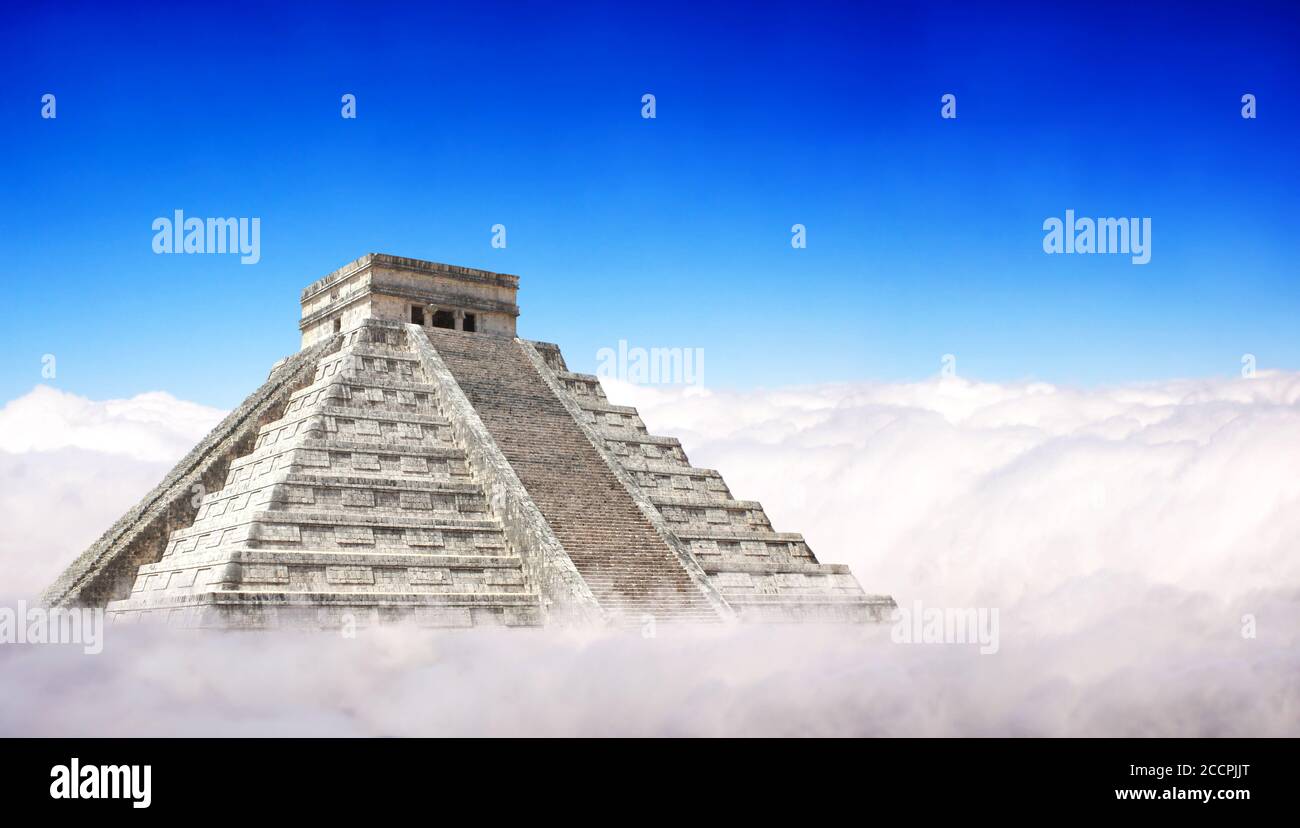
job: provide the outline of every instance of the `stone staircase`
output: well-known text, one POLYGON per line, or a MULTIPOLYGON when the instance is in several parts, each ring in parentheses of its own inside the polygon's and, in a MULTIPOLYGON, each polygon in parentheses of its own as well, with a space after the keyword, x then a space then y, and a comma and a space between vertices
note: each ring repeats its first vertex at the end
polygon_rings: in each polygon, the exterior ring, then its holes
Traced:
POLYGON ((251 452, 232 461, 222 490, 203 495, 192 525, 172 531, 159 560, 140 567, 129 598, 108 604, 109 615, 117 622, 161 615, 179 625, 245 628, 300 626, 323 628, 405 621, 424 626, 536 625, 543 622, 540 600, 523 575, 519 551, 510 548, 479 484, 471 474, 437 394, 410 350, 405 330, 372 322, 345 335, 341 348, 318 361, 314 381, 292 395, 281 417, 260 427, 251 452))
POLYGON ((859 623, 884 620, 896 606, 890 596, 866 594, 846 565, 820 563, 800 533, 775 531, 760 502, 735 499, 719 471, 692 466, 678 439, 650 434, 635 407, 610 404, 596 376, 570 372, 557 345, 538 342, 528 343, 578 416, 635 482, 636 487, 660 515, 673 535, 684 544, 717 590, 742 621, 859 623))
POLYGON ((658 622, 864 622, 881 620, 895 606, 888 596, 866 594, 846 566, 821 563, 800 533, 776 531, 760 503, 736 498, 718 471, 693 465, 679 440, 650 433, 635 407, 611 404, 595 376, 570 372, 557 345, 516 339, 518 276, 382 254, 368 254, 312 283, 300 294, 302 350, 276 363, 265 382, 60 575, 43 596, 50 606, 103 606, 114 623, 156 618, 189 627, 264 628, 294 625, 327 629, 401 621, 425 626, 643 624, 648 615, 658 622))
POLYGON ((617 622, 637 624, 647 615, 657 622, 717 622, 719 614, 673 551, 653 527, 561 401, 555 396, 523 349, 530 346, 514 340, 437 330, 427 332, 431 341, 601 605, 617 622))

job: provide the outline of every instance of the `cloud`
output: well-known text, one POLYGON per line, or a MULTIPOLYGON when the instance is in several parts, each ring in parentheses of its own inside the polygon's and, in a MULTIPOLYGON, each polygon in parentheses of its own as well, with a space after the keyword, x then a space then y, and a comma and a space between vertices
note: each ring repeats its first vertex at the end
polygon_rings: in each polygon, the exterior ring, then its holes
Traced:
MULTIPOLYGON (((400 628, 364 630, 353 640, 334 634, 220 634, 138 627, 109 631, 104 652, 96 657, 65 647, 0 647, 0 732, 9 735, 380 735, 868 736, 873 735, 1192 735, 1296 733, 1295 675, 1300 666, 1300 638, 1294 625, 1271 629, 1249 643, 1224 626, 1215 603, 1166 591, 1142 591, 1139 616, 1117 617, 1072 637, 1006 634, 998 656, 981 656, 966 647, 891 645, 888 628, 780 627, 671 631, 649 640, 632 633, 579 633, 545 630, 423 632, 400 628), (1176 634, 1183 624, 1222 631, 1209 637, 1176 634)), ((1250 603, 1262 617, 1296 617, 1295 597, 1250 603)))
POLYGON ((152 392, 121 400, 94 401, 39 384, 27 394, 6 404, 0 411, 0 451, 11 453, 41 452, 69 447, 157 462, 174 461, 188 451, 199 438, 217 424, 225 414, 218 409, 180 400, 163 392, 152 392))
POLYGON ((0 545, 0 593, 34 596, 55 580, 62 570, 166 475, 170 465, 80 449, 61 449, 54 451, 13 454, 0 450, 0 545))
POLYGON ((0 408, 0 540, 0 592, 22 595, 39 594, 68 564, 164 477, 167 471, 225 415, 219 410, 180 400, 159 391, 121 400, 94 401, 46 386, 39 386, 0 408))
POLYGON ((737 498, 762 500, 777 530, 802 531, 824 560, 850 563, 867 589, 954 605, 1007 605, 1096 573, 1126 573, 1149 583, 1211 593, 1225 599, 1281 584, 1300 585, 1300 374, 1270 373, 1252 379, 1184 381, 1081 390, 1040 383, 992 384, 951 377, 909 384, 841 385, 741 392, 627 386, 606 382, 609 398, 637 405, 652 432, 679 436, 693 463, 721 469, 737 498))
MULTIPOLYGON (((100 657, 58 647, 0 646, 0 734, 379 734, 1020 735, 1300 735, 1300 395, 1300 374, 1262 374, 1251 380, 1210 379, 1082 389, 1035 383, 983 383, 952 377, 914 383, 833 385, 742 391, 605 386, 613 402, 638 405, 652 432, 680 437, 694 463, 721 469, 737 498, 762 500, 777 530, 802 531, 822 561, 849 563, 867 591, 890 593, 904 606, 999 608, 999 654, 985 657, 968 645, 894 645, 888 628, 747 628, 638 635, 535 631, 418 632, 401 628, 363 631, 357 639, 303 634, 228 636, 144 628, 112 630, 100 657), (1257 635, 1243 638, 1243 617, 1252 617, 1257 635)), ((126 455, 94 451, 78 411, 103 433, 128 433, 144 409, 169 422, 163 394, 114 416, 104 404, 62 396, 42 401, 52 411, 39 436, 6 434, 4 446, 60 445, 57 450, 0 451, 0 518, 27 540, 0 546, 1 592, 20 593, 8 576, 40 547, 45 560, 68 561, 165 471, 142 440, 126 455)), ((196 420, 176 430, 173 458, 185 452, 207 427, 196 420)))

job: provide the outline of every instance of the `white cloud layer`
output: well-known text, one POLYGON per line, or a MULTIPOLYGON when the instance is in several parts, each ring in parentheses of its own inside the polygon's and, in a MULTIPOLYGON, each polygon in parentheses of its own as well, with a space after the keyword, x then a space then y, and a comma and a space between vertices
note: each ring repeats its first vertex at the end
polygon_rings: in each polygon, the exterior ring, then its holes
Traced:
POLYGON ((145 393, 123 400, 92 401, 45 385, 38 385, 32 391, 0 408, 0 451, 11 453, 43 452, 63 448, 79 448, 102 453, 121 455, 144 461, 173 462, 189 450, 197 440, 219 422, 225 412, 210 407, 179 400, 164 392, 145 393))
POLYGON ((170 467, 221 420, 225 412, 155 392, 120 400, 94 401, 43 385, 0 408, 0 526, 0 592, 26 594, 38 593, 73 559, 165 476, 170 467))
MULTIPOLYGON (((355 641, 327 635, 223 636, 144 629, 112 631, 102 656, 82 656, 80 650, 0 645, 0 734, 92 733, 565 734, 1300 735, 1300 374, 1274 374, 1249 379, 1186 381, 1079 390, 1038 383, 994 384, 947 378, 918 383, 834 385, 741 392, 640 388, 605 383, 612 401, 638 405, 652 432, 680 436, 694 463, 721 469, 737 498, 762 500, 777 530, 802 531, 822 561, 850 563, 866 590, 893 594, 901 605, 998 607, 1001 619, 999 654, 984 657, 968 646, 892 644, 888 629, 769 628, 640 637, 545 632, 418 633, 401 629, 365 632, 355 641), (1255 617, 1257 637, 1241 636, 1244 615, 1255 617)), ((100 404, 43 389, 0 409, 0 523, 0 592, 15 596, 36 591, 166 471, 221 414, 159 395, 100 404)))
POLYGON ((836 385, 739 393, 607 385, 609 398, 638 406, 652 431, 680 437, 693 463, 721 469, 737 498, 762 500, 777 530, 802 531, 822 559, 850 563, 867 589, 954 605, 1008 606, 1093 575, 1122 575, 1232 600, 1253 590, 1300 583, 1300 374, 1270 373, 1252 379, 1185 381, 1076 391, 1043 383, 991 384, 952 377, 911 384, 836 385))

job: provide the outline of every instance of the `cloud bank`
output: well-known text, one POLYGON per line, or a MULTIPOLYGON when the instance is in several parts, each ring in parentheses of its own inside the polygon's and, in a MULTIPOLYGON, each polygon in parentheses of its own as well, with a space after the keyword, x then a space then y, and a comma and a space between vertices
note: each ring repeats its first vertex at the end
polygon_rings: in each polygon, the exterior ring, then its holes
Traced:
POLYGON ((196 441, 218 423, 225 413, 210 407, 179 400, 164 392, 143 393, 125 400, 94 401, 43 385, 0 408, 0 451, 17 454, 49 451, 62 448, 77 448, 144 461, 173 463, 191 448, 196 441))
POLYGON ((921 383, 829 386, 734 393, 608 385, 609 397, 637 405, 652 431, 679 436, 693 462, 722 470, 736 497, 762 500, 778 530, 802 531, 822 558, 851 564, 867 588, 957 605, 1008 606, 1094 575, 1119 575, 1231 599, 1255 590, 1300 583, 1300 375, 1273 373, 1251 379, 1186 381, 1080 390, 1039 383, 991 384, 950 377, 921 383))
POLYGON ((164 477, 168 469, 224 417, 224 412, 155 392, 121 400, 93 401, 46 386, 38 386, 29 393, 0 407, 0 551, 0 593, 23 595, 39 594, 72 560, 164 477))
MULTIPOLYGON (((778 531, 802 531, 822 561, 849 563, 867 591, 893 594, 902 606, 997 607, 1001 618, 999 653, 983 657, 970 645, 895 645, 888 628, 753 628, 636 635, 540 631, 431 633, 400 629, 362 631, 355 641, 331 635, 210 635, 152 629, 110 630, 104 654, 88 658, 73 648, 0 646, 0 734, 159 734, 1102 735, 1300 735, 1300 373, 1259 376, 1075 390, 1041 383, 993 384, 951 377, 916 383, 829 385, 741 392, 633 387, 605 381, 611 401, 637 405, 653 433, 678 435, 695 464, 720 468, 737 498, 762 500, 778 531)), ((218 419, 221 413, 156 394, 101 404, 42 388, 0 409, 0 522, 0 592, 15 596, 37 591, 141 494, 218 419)))

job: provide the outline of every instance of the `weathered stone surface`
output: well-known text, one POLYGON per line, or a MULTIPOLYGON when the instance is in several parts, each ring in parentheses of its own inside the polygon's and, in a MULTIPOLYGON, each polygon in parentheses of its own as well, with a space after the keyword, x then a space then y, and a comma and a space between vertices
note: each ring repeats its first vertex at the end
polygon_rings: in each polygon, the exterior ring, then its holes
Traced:
POLYGON ((551 528, 437 351, 416 325, 410 327, 411 339, 429 377, 447 403, 448 413, 459 442, 464 446, 470 467, 487 492, 492 511, 502 522, 509 544, 520 551, 525 570, 547 600, 551 615, 568 620, 593 622, 606 620, 604 613, 551 528))
POLYGON ((191 526, 174 531, 160 560, 140 567, 131 596, 107 604, 113 619, 161 616, 184 623, 241 628, 286 625, 359 624, 403 620, 435 625, 540 624, 544 619, 539 595, 521 575, 521 555, 504 541, 501 523, 490 515, 483 490, 470 471, 445 411, 444 389, 430 382, 403 325, 370 318, 343 335, 339 348, 318 361, 312 383, 293 394, 280 418, 261 427, 251 453, 232 463, 223 489, 204 498, 191 526), (515 575, 497 576, 501 568, 515 575))
MULTIPOLYGON (((576 402, 566 394, 540 352, 530 343, 520 340, 518 344, 551 393, 565 408, 570 417, 596 451, 602 463, 613 475, 632 501, 667 547, 719 617, 726 620, 733 620, 734 613, 689 550, 672 531, 659 511, 644 494, 633 478, 609 450, 602 436, 588 424, 576 402)), ((554 356, 562 361, 557 348, 554 356)))
POLYGON ((800 534, 775 532, 759 502, 736 500, 717 471, 692 467, 677 439, 649 434, 635 408, 610 404, 595 377, 569 372, 557 345, 514 339, 516 276, 371 254, 318 281, 302 292, 304 350, 276 365, 270 378, 173 470, 163 482, 74 563, 46 593, 48 603, 105 605, 118 623, 156 617, 177 624, 234 628, 360 625, 400 621, 447 626, 754 621, 879 621, 894 605, 889 597, 865 595, 846 566, 820 564, 800 534), (192 504, 195 483, 210 492, 192 504))
POLYGON ((650 435, 635 408, 613 405, 606 399, 597 377, 569 372, 557 346, 546 343, 531 343, 538 370, 550 379, 577 421, 582 422, 592 441, 605 447, 605 456, 622 470, 621 476, 646 511, 655 515, 656 528, 705 574, 710 584, 742 622, 864 622, 884 620, 896 605, 891 597, 865 594, 846 566, 820 564, 799 533, 775 533, 759 502, 737 501, 717 471, 692 467, 677 439, 650 435))
POLYGON ((441 322, 451 329, 511 337, 515 335, 515 322, 519 312, 516 302, 518 276, 381 254, 369 254, 309 285, 301 294, 302 316, 300 327, 304 348, 335 333, 349 330, 371 318, 411 324, 413 309, 422 319, 421 326, 433 327, 441 322))
POLYGON ((598 602, 620 623, 639 624, 652 618, 658 621, 716 622, 732 615, 693 561, 672 546, 671 539, 656 531, 652 518, 636 503, 637 492, 620 481, 616 464, 605 458, 537 367, 529 344, 519 341, 430 330, 427 335, 536 504, 598 602))
POLYGON ((196 509, 191 503, 198 485, 203 492, 219 489, 231 461, 249 452, 260 426, 279 416, 291 393, 310 380, 317 360, 339 344, 330 338, 277 363, 266 381, 189 452, 148 495, 114 524, 100 539, 76 559, 46 591, 42 599, 50 606, 104 606, 108 601, 128 596, 139 566, 159 560, 171 532, 192 522, 196 509))

